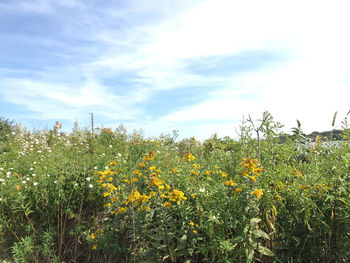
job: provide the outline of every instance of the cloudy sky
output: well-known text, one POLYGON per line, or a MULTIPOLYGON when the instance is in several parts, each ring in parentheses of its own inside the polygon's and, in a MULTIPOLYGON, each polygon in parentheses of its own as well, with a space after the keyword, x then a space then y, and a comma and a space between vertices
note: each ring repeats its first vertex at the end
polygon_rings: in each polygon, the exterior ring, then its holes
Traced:
POLYGON ((243 116, 251 115, 253 119, 259 119, 265 110, 269 111, 275 119, 285 125, 285 132, 296 126, 296 119, 300 120, 305 133, 330 129, 334 112, 338 111, 338 126, 350 109, 350 15, 350 1, 296 1, 172 0, 0 0, 0 115, 18 122, 31 129, 51 128, 56 120, 63 122, 63 130, 70 131, 75 120, 83 127, 89 127, 89 113, 94 112, 96 127, 118 127, 122 122, 130 131, 142 128, 146 136, 157 136, 161 133, 169 133, 173 130, 179 130, 181 137, 195 136, 200 139, 207 138, 213 134, 234 136, 243 116))

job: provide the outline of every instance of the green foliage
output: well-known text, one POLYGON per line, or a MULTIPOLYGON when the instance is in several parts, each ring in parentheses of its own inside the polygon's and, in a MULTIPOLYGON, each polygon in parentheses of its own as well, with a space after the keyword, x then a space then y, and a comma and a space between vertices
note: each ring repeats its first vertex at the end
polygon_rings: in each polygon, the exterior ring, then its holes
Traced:
MULTIPOLYGON (((320 140, 312 145, 301 129, 300 123, 292 130, 293 134, 281 143, 281 125, 273 120, 269 113, 265 112, 260 120, 255 121, 250 117, 242 123, 239 139, 212 137, 202 143, 193 138, 176 141, 177 133, 149 139, 136 132, 128 134, 123 126, 115 130, 103 129, 93 134, 77 127, 69 134, 43 130, 34 133, 24 132, 5 121, 6 131, 3 136, 2 149, 6 149, 0 156, 0 261, 7 262, 231 262, 348 262, 350 258, 349 248, 350 228, 350 179, 350 149, 348 140, 325 146, 320 140)), ((342 136, 346 138, 348 130, 344 129, 342 136)))

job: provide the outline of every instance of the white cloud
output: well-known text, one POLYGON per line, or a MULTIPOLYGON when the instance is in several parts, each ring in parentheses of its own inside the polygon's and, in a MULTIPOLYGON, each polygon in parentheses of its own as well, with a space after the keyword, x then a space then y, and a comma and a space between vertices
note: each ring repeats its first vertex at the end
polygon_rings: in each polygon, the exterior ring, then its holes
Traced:
MULTIPOLYGON (((202 137, 216 133, 232 136, 230 120, 234 123, 244 115, 250 114, 258 119, 264 110, 268 110, 289 130, 299 118, 307 132, 329 129, 332 116, 337 109, 343 115, 349 110, 349 80, 350 56, 350 38, 347 33, 350 20, 348 13, 350 2, 343 1, 259 1, 206 0, 208 1, 172 2, 168 4, 163 1, 129 3, 126 7, 116 8, 100 7, 96 13, 88 9, 89 5, 76 1, 65 1, 60 3, 68 7, 81 5, 79 21, 62 25, 67 35, 92 41, 88 49, 97 52, 86 60, 82 60, 58 72, 63 76, 68 76, 67 81, 59 84, 55 78, 56 73, 49 70, 42 73, 43 79, 11 79, 1 85, 16 87, 12 90, 0 89, 8 101, 24 106, 31 110, 43 113, 45 117, 53 117, 61 108, 65 118, 71 117, 73 110, 83 115, 88 110, 104 116, 111 122, 122 119, 133 120, 134 129, 138 125, 155 132, 164 129, 186 129, 186 135, 192 133, 202 137), (282 63, 268 64, 261 68, 232 75, 219 76, 214 74, 210 76, 189 71, 187 66, 194 58, 233 55, 247 50, 272 51, 281 56, 282 63), (147 115, 141 104, 151 99, 154 92, 204 85, 216 87, 204 100, 158 118, 147 115), (102 84, 104 78, 120 76, 126 72, 133 72, 134 87, 125 86, 124 95, 114 94, 112 85, 102 84), (127 18, 143 16, 147 18, 133 21, 127 18), (223 124, 212 124, 210 120, 223 121, 223 124), (120 28, 113 19, 120 20, 120 28), (199 125, 189 126, 195 120, 199 125), (50 106, 45 100, 50 100, 50 106)), ((53 2, 41 0, 39 10, 48 12, 53 10, 53 2)), ((35 6, 21 2, 23 9, 35 6)), ((56 41, 47 39, 47 46, 54 45, 56 41)))

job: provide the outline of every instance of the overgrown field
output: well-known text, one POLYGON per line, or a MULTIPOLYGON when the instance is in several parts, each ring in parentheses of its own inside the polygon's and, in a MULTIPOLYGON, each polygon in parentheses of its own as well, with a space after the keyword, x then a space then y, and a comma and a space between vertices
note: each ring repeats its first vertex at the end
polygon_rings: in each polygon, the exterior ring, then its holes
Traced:
POLYGON ((280 141, 280 125, 266 112, 261 121, 242 123, 239 139, 213 137, 203 142, 192 139, 175 140, 176 134, 147 139, 136 133, 129 134, 122 128, 115 130, 103 129, 93 134, 88 130, 75 129, 69 134, 46 130, 27 132, 2 119, 0 129, 0 262, 207 262, 350 262, 350 160, 349 129, 344 129, 342 141, 326 146, 319 136, 313 144, 309 142, 298 125, 284 143, 280 141))

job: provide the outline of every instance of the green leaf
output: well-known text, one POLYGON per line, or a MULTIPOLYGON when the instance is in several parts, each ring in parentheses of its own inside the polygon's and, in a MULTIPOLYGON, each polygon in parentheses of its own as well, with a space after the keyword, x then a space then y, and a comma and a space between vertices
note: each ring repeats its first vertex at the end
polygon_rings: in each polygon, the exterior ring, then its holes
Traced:
POLYGON ((274 253, 269 249, 265 247, 261 246, 259 246, 257 250, 258 252, 264 255, 269 256, 274 256, 274 253))
POLYGON ((241 242, 244 241, 244 237, 240 236, 238 236, 236 237, 232 240, 233 245, 234 244, 236 244, 241 242))
POLYGON ((267 233, 261 230, 254 230, 253 233, 254 236, 258 238, 259 237, 264 238, 270 240, 270 238, 267 233))
POLYGON ((258 224, 261 220, 260 218, 254 218, 250 219, 250 224, 251 226, 254 225, 258 224))

